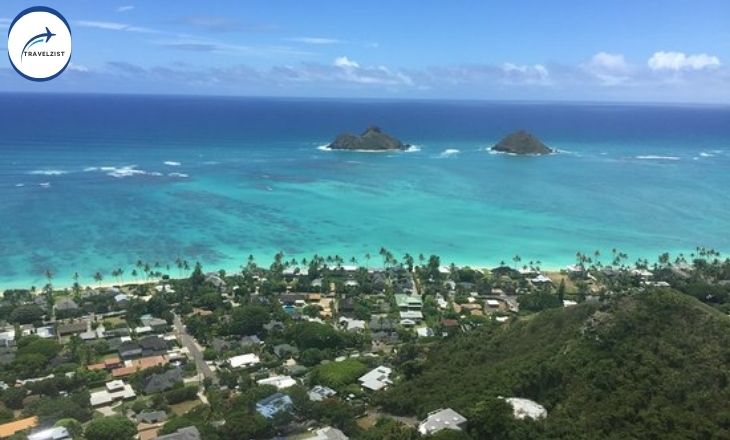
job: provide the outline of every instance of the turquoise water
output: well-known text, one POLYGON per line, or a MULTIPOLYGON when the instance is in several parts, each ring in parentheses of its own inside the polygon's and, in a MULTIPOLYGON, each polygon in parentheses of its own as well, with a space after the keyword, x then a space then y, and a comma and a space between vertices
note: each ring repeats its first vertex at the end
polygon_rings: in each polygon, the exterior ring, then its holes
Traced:
POLYGON ((268 100, 260 99, 34 95, 3 95, 3 108, 15 108, 0 121, 0 201, 0 287, 42 285, 46 268, 54 271, 57 284, 70 284, 74 271, 87 283, 98 270, 110 281, 113 268, 125 268, 127 282, 136 260, 172 265, 170 273, 178 276, 175 258, 202 262, 206 269, 236 270, 250 253, 264 264, 280 249, 289 257, 338 254, 348 261, 353 255, 364 264, 366 252, 371 254, 370 266, 382 265, 378 251, 383 245, 397 256, 439 253, 444 263, 491 265, 519 253, 524 261, 540 260, 545 268, 573 263, 576 251, 609 253, 613 247, 628 253, 630 258, 653 257, 664 251, 690 251, 699 245, 721 249, 730 248, 730 108, 546 104, 268 100), (417 151, 398 153, 331 152, 317 149, 342 131, 359 131, 372 122, 417 147, 417 151), (515 157, 491 154, 485 150, 510 130, 528 128, 561 153, 550 157, 515 157))

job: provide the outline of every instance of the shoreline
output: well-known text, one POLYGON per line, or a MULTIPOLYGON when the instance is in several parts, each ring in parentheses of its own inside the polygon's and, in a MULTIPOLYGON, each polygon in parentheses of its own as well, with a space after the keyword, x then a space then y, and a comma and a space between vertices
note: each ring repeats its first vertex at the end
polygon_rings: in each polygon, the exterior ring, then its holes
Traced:
MULTIPOLYGON (((523 257, 519 264, 515 264, 511 256, 501 259, 482 259, 477 263, 468 259, 449 259, 434 253, 440 257, 442 267, 454 264, 458 267, 469 267, 476 270, 486 270, 498 267, 503 260, 507 266, 514 266, 521 267, 528 264, 531 258, 523 257)), ((123 281, 118 281, 107 280, 97 283, 92 280, 90 276, 81 278, 79 282, 81 289, 90 289, 159 283, 162 279, 156 279, 147 281, 143 279, 133 280, 127 271, 123 281)), ((0 282, 0 292, 7 290, 35 288, 40 291, 47 283, 45 277, 39 276, 34 280, 11 282, 0 282)), ((560 272, 568 266, 576 263, 574 255, 564 260, 559 258, 549 261, 541 261, 540 272, 560 272)), ((241 263, 235 263, 229 266, 224 263, 219 265, 201 263, 204 273, 215 272, 222 270, 229 274, 241 272, 241 263)), ((357 267, 378 268, 383 268, 382 258, 379 254, 373 253, 369 264, 361 264, 366 259, 362 256, 357 257, 357 267)), ((71 277, 66 277, 52 281, 54 290, 62 290, 71 289, 74 283, 71 277)), ((656 261, 661 252, 656 252, 654 256, 631 255, 623 262, 628 265, 633 265, 637 259, 647 259, 650 265, 656 261)), ((664 251, 669 253, 671 262, 679 255, 683 254, 688 257, 695 249, 679 251, 664 251)), ((171 280, 187 279, 189 272, 180 277, 177 268, 172 268, 168 274, 171 280)), ((258 266, 267 268, 273 262, 272 258, 254 260, 258 266)), ((602 252, 598 259, 606 265, 610 262, 611 251, 602 252)), ((285 255, 284 261, 289 261, 293 258, 299 261, 304 257, 309 260, 312 255, 304 256, 285 255)), ((231 261, 245 261, 246 257, 242 255, 237 258, 230 258, 231 261)), ((353 266, 346 257, 341 266, 353 266)), ((720 259, 729 258, 725 253, 720 252, 720 259)), ((196 260, 190 260, 190 270, 191 272, 196 260)), ((418 253, 414 254, 415 261, 414 265, 418 265, 418 253)), ((422 253, 427 258, 433 253, 422 253)), ((536 257, 531 261, 538 261, 536 257)), ((593 253, 587 253, 589 257, 593 253)), ((133 266, 129 265, 125 270, 133 266)))
MULTIPOLYGON (((80 290, 118 287, 149 284, 158 284, 165 281, 161 279, 138 280, 125 279, 119 282, 103 281, 100 283, 84 281, 79 281, 80 290)), ((45 279, 39 279, 40 283, 30 283, 25 286, 20 282, 9 285, 5 283, 0 283, 0 293, 9 290, 18 290, 36 288, 36 291, 40 291, 47 283, 45 279)), ((454 260, 453 264, 460 268, 469 267, 475 270, 490 270, 499 266, 499 264, 468 264, 458 263, 454 260)), ((73 288, 74 283, 62 278, 59 282, 52 282, 53 290, 69 290, 73 288)), ((240 266, 230 270, 225 267, 207 268, 203 265, 203 273, 217 272, 223 269, 227 274, 240 273, 241 271, 240 266)), ((565 269, 568 264, 559 267, 552 265, 540 265, 540 272, 559 272, 565 269)), ((369 267, 358 263, 357 268, 366 267, 369 269, 382 268, 382 264, 371 263, 369 267)), ((181 277, 176 275, 170 275, 169 280, 181 280, 189 277, 189 272, 181 277)), ((265 263, 256 261, 259 267, 267 268, 272 263, 268 261, 265 263)), ((441 261, 441 267, 447 267, 451 265, 451 261, 447 262, 441 261)), ((514 262, 510 259, 505 261, 507 266, 514 266, 514 262)), ((353 266, 348 262, 344 262, 341 266, 353 266)), ((378 255, 372 260, 381 259, 378 255)), ((418 266, 417 261, 413 266, 418 266)), ((520 267, 525 262, 521 262, 520 267)))

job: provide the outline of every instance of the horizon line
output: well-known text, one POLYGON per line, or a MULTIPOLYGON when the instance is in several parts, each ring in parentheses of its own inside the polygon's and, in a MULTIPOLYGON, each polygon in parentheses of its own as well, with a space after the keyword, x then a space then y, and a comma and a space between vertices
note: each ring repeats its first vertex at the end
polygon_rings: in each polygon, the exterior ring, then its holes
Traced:
POLYGON ((730 103, 687 101, 633 101, 609 100, 537 99, 520 99, 458 98, 436 97, 367 97, 325 96, 288 96, 266 95, 232 95, 193 93, 153 93, 135 92, 129 93, 111 92, 27 91, 16 91, 0 90, 0 95, 27 95, 40 96, 44 95, 55 96, 98 96, 143 98, 147 97, 168 98, 199 98, 269 100, 296 101, 331 101, 354 102, 388 102, 392 103, 421 102, 464 103, 483 103, 529 105, 544 105, 551 104, 574 105, 636 106, 659 107, 730 107, 730 103))

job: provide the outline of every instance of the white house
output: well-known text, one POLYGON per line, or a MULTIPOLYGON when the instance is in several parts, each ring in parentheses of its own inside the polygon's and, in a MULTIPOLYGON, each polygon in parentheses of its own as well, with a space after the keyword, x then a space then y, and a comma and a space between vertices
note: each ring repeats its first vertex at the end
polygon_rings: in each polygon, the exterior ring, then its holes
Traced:
POLYGON ((362 387, 371 390, 376 391, 384 388, 391 384, 390 377, 392 373, 392 369, 384 366, 379 366, 362 376, 358 379, 362 387))
POLYGON ((90 394, 90 403, 92 407, 107 405, 119 400, 126 400, 135 398, 136 394, 131 385, 125 383, 121 380, 112 380, 114 381, 107 382, 104 390, 94 392, 90 394))
POLYGON ((296 380, 289 376, 275 376, 256 381, 258 385, 270 385, 274 386, 279 390, 283 389, 288 388, 297 384, 296 380))
POLYGON ((232 368, 248 367, 256 365, 260 363, 260 359, 259 356, 253 353, 249 353, 232 357, 228 359, 228 362, 232 368))
POLYGON ((536 420, 543 418, 547 416, 547 410, 541 405, 536 402, 529 399, 512 397, 504 399, 513 407, 513 413, 515 418, 520 419, 530 418, 536 420))
POLYGON ((444 429, 461 430, 466 426, 467 419, 460 414, 449 408, 431 411, 426 418, 419 425, 418 430, 423 435, 431 435, 444 429))

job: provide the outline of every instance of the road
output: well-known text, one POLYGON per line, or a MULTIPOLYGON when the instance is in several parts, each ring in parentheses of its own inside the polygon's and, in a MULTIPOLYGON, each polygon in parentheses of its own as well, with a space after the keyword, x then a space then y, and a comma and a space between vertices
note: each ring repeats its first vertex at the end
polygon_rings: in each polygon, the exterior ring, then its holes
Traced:
POLYGON ((177 314, 174 314, 174 322, 175 332, 179 343, 183 346, 187 348, 195 363, 198 373, 204 377, 209 378, 216 384, 218 383, 218 379, 215 373, 205 361, 203 354, 195 340, 187 331, 180 318, 177 314))

